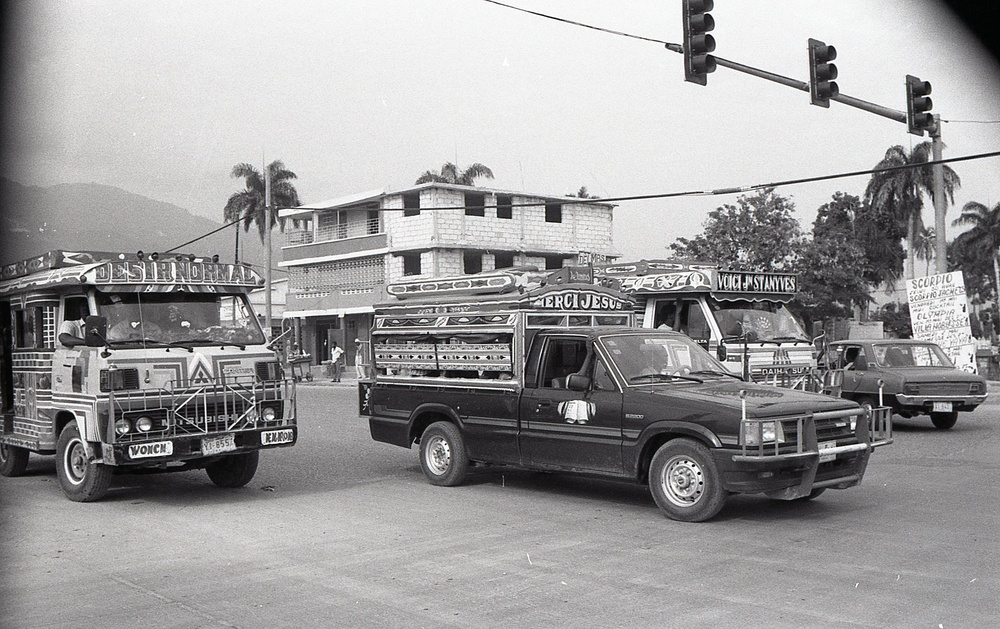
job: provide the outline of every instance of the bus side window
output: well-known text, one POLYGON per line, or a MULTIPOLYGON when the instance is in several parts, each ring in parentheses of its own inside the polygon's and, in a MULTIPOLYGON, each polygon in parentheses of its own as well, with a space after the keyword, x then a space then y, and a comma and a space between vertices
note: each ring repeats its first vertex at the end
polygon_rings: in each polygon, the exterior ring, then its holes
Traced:
POLYGON ((14 311, 14 347, 20 349, 32 349, 38 347, 38 342, 41 338, 41 320, 40 313, 38 308, 29 308, 14 311))
POLYGON ((710 328, 706 317, 699 302, 692 300, 684 302, 681 319, 682 322, 680 330, 694 340, 708 340, 710 337, 710 328))
POLYGON ((664 328, 675 329, 676 315, 676 301, 672 300, 668 301, 663 300, 656 303, 654 314, 653 328, 664 328))

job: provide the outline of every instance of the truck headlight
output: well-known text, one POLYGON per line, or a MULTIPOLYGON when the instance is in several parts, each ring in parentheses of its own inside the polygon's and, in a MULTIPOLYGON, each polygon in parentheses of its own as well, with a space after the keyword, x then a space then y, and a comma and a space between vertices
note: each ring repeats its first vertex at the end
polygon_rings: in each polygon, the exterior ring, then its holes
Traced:
POLYGON ((148 416, 141 416, 135 421, 136 429, 140 432, 148 432, 152 430, 154 425, 153 419, 148 416))
POLYGON ((261 419, 268 422, 273 421, 277 418, 277 414, 276 409, 272 406, 263 406, 261 409, 261 419))
POLYGON ((742 444, 749 446, 757 446, 765 443, 784 442, 783 430, 780 422, 776 421, 770 421, 756 422, 746 421, 742 423, 742 444))
POLYGON ((125 435, 129 432, 131 428, 129 422, 124 419, 119 419, 115 421, 115 429, 116 433, 120 436, 125 435))

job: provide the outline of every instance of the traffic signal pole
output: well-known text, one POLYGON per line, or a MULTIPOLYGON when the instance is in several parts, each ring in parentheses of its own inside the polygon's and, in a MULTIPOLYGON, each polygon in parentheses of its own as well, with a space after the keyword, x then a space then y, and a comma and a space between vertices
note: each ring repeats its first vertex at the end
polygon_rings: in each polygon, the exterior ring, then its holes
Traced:
POLYGON ((936 269, 938 274, 948 273, 945 235, 946 231, 946 205, 944 179, 944 166, 940 162, 942 156, 943 142, 941 138, 941 125, 940 116, 936 114, 932 117, 934 121, 933 127, 929 130, 932 141, 932 158, 935 163, 932 166, 933 201, 935 214, 935 247, 936 269))

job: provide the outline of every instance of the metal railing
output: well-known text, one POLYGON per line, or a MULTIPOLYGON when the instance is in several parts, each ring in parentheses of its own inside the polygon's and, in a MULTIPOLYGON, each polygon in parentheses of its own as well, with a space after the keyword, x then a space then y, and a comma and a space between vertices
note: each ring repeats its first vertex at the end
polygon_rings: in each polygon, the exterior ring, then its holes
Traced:
POLYGON ((383 233, 383 226, 380 218, 375 217, 338 223, 319 224, 316 228, 300 229, 286 229, 285 234, 285 245, 296 245, 328 242, 363 236, 377 235, 383 233))

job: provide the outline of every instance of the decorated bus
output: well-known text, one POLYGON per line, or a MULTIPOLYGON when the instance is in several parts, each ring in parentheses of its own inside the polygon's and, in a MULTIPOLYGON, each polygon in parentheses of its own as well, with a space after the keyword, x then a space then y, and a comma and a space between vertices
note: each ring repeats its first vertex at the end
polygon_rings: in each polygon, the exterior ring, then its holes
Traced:
POLYGON ((285 377, 246 295, 264 282, 250 267, 197 256, 55 251, 0 268, 0 325, 2 329, 0 474, 15 477, 26 471, 30 453, 57 456, 56 473, 66 496, 75 501, 98 501, 109 490, 113 471, 173 471, 203 468, 218 487, 241 487, 250 481, 256 472, 260 449, 294 445, 297 439, 294 381, 285 377))
POLYGON ((595 266, 595 281, 616 286, 635 298, 638 323, 646 328, 667 328, 682 332, 716 355, 730 371, 757 382, 808 390, 821 390, 816 375, 816 353, 811 336, 785 305, 796 296, 799 278, 793 273, 753 272, 720 269, 717 265, 667 260, 642 260, 595 266))

